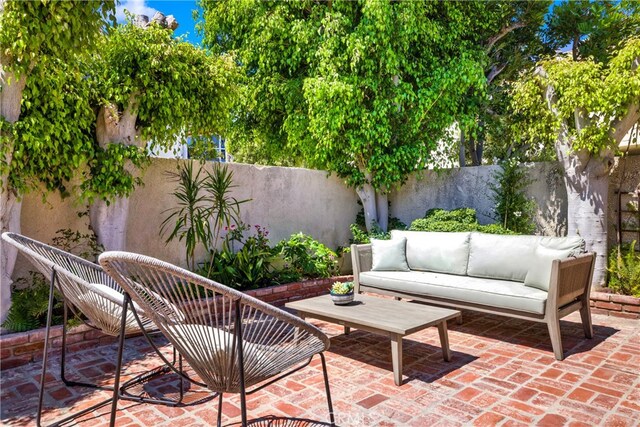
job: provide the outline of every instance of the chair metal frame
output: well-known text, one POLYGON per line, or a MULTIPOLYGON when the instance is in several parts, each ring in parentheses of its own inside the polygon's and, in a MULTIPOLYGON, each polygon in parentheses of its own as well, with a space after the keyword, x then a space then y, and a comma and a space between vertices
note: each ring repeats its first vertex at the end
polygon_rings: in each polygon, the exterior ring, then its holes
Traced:
MULTIPOLYGON (((131 394, 128 389, 150 380, 154 377, 169 372, 176 362, 182 367, 182 358, 173 348, 173 361, 163 358, 165 365, 140 374, 123 383, 112 386, 69 380, 66 375, 67 337, 67 323, 69 309, 88 326, 113 336, 113 331, 104 329, 95 324, 90 315, 87 315, 89 322, 79 316, 83 312, 70 304, 66 294, 60 281, 61 275, 65 280, 75 282, 76 286, 84 286, 88 281, 58 264, 63 260, 67 267, 75 266, 88 269, 97 276, 91 279, 101 278, 104 282, 108 281, 112 288, 121 291, 120 287, 96 264, 59 249, 19 234, 6 232, 2 234, 2 239, 16 248, 43 274, 49 274, 49 295, 42 364, 36 421, 37 427, 41 426, 45 386, 52 322, 55 290, 63 296, 63 319, 61 343, 60 378, 67 387, 81 387, 109 391, 113 391, 122 399, 147 403, 162 404, 170 406, 180 406, 184 395, 183 379, 187 376, 180 373, 180 387, 178 399, 148 398, 131 394)), ((144 335, 155 351, 159 352, 157 345, 153 342, 151 334, 157 334, 157 331, 150 332, 145 328, 152 325, 148 319, 142 319, 130 306, 140 332, 144 335)), ((112 402, 112 397, 54 422, 52 425, 59 425, 93 411, 112 402)), ((125 327, 125 336, 127 324, 127 311, 122 307, 122 322, 118 323, 118 328, 125 327)), ((120 372, 116 375, 119 381, 120 372)), ((118 332, 116 336, 122 335, 118 332)))
MULTIPOLYGON (((143 281, 148 280, 159 281, 160 276, 173 283, 196 285, 206 291, 212 291, 223 299, 228 298, 230 305, 220 313, 216 312, 216 316, 223 316, 233 313, 233 327, 228 325, 232 339, 232 346, 225 351, 230 352, 233 365, 229 368, 232 372, 220 374, 226 382, 224 387, 217 384, 207 383, 208 373, 202 371, 201 359, 194 361, 189 352, 181 351, 195 372, 199 374, 203 382, 197 384, 206 386, 211 390, 218 393, 217 426, 221 426, 223 394, 227 392, 239 392, 241 409, 242 425, 247 426, 246 396, 256 392, 300 370, 308 365, 316 353, 320 356, 331 425, 335 425, 335 420, 325 357, 324 353, 329 347, 329 338, 316 327, 280 309, 223 285, 162 261, 146 256, 124 252, 105 252, 100 257, 99 262, 107 273, 111 275, 125 291, 124 311, 132 306, 132 301, 150 313, 149 317, 176 348, 182 344, 170 333, 166 333, 166 322, 169 323, 169 315, 158 315, 153 306, 153 298, 148 298, 150 294, 156 295, 157 288, 152 289, 143 281), (277 322, 295 328, 295 342, 304 334, 309 339, 313 339, 322 349, 313 351, 308 355, 269 377, 251 378, 250 385, 256 386, 247 391, 245 366, 247 355, 245 345, 252 346, 253 343, 246 341, 243 326, 243 310, 248 306, 254 315, 258 312, 272 317, 277 322), (237 391, 233 382, 233 372, 237 365, 238 378, 237 391), (132 266, 139 268, 132 272, 128 269, 132 266)), ((120 334, 116 372, 119 373, 121 369, 124 335, 120 334)), ((115 392, 112 404, 110 426, 115 426, 118 396, 115 392)), ((177 324, 184 325, 188 320, 195 321, 196 315, 190 318, 184 317, 177 324)), ((215 361, 211 358, 206 361, 213 365, 215 361)), ((188 325, 201 326, 200 322, 188 325)), ((123 326, 126 318, 124 314, 122 320, 123 326)), ((117 388, 119 378, 115 379, 117 388)), ((170 309, 179 309, 173 305, 170 309)), ((216 299, 215 295, 209 302, 216 299)))

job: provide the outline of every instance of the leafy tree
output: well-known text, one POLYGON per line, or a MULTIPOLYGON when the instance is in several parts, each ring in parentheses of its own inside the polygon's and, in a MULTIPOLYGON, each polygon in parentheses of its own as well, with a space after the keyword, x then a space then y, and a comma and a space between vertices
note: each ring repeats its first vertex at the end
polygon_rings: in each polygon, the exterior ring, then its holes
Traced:
POLYGON ((627 133, 640 122, 640 37, 630 37, 610 54, 611 60, 605 63, 591 59, 575 61, 571 58, 560 56, 540 62, 535 73, 525 76, 517 85, 514 99, 516 111, 522 116, 521 130, 531 143, 554 146, 559 160, 563 165, 568 198, 568 235, 579 234, 585 238, 588 249, 597 253, 594 283, 603 285, 605 280, 607 249, 607 209, 609 180, 608 175, 616 149, 627 133))
POLYGON ((557 50, 567 46, 571 46, 571 53, 574 61, 590 57, 599 62, 606 62, 620 41, 640 32, 640 6, 637 1, 631 0, 616 1, 604 0, 578 0, 576 1, 565 1, 554 6, 552 12, 547 16, 543 33, 545 41, 552 50, 557 50))
POLYGON ((480 41, 488 59, 484 66, 487 88, 486 93, 469 93, 465 100, 466 115, 459 120, 460 130, 460 148, 458 157, 460 166, 473 165, 481 165, 485 155, 500 158, 510 157, 513 150, 513 137, 509 131, 511 113, 508 108, 510 99, 509 92, 510 82, 515 79, 520 71, 533 65, 541 54, 550 51, 543 44, 538 34, 545 15, 548 11, 550 1, 524 1, 502 2, 490 3, 501 17, 501 26, 498 30, 490 28, 482 34, 480 41))
MULTIPOLYGON (((65 171, 51 172, 52 167, 65 167, 79 162, 78 149, 82 144, 73 144, 65 149, 40 151, 35 157, 27 153, 32 148, 40 149, 45 142, 36 138, 23 138, 21 142, 16 142, 17 124, 21 114, 21 104, 25 87, 33 81, 48 85, 47 79, 57 82, 68 77, 58 73, 48 74, 47 64, 51 61, 68 61, 78 51, 91 46, 109 18, 114 18, 115 1, 16 1, 0 0, 0 137, 2 141, 0 148, 0 232, 11 231, 20 232, 20 196, 36 184, 42 176, 47 186, 58 179, 51 174, 65 175, 65 171), (32 174, 26 179, 18 179, 25 170, 32 174), (39 167, 46 164, 48 168, 39 167), (29 164, 36 161, 37 165, 29 164)), ((0 269, 1 273, 0 290, 1 319, 5 318, 9 306, 11 277, 17 252, 0 242, 0 269)), ((68 88, 57 86, 47 107, 57 108, 61 99, 67 96, 68 88)), ((55 144, 63 144, 57 139, 55 144)))
POLYGON ((227 105, 233 92, 235 65, 229 56, 213 56, 187 42, 173 37, 172 30, 154 22, 144 26, 129 22, 115 28, 112 33, 101 37, 99 54, 93 57, 92 68, 99 100, 95 134, 99 146, 109 154, 107 163, 97 157, 91 166, 93 171, 98 172, 105 169, 120 172, 111 175, 127 181, 126 192, 113 193, 111 180, 92 180, 84 189, 101 197, 92 204, 91 221, 101 244, 108 249, 123 249, 125 244, 128 203, 126 198, 137 181, 122 166, 122 160, 129 158, 137 165, 148 141, 158 146, 169 147, 177 141, 185 141, 190 134, 194 143, 205 144, 210 142, 204 137, 221 133, 227 123, 229 109, 227 105))
POLYGON ((338 174, 356 189, 365 209, 367 228, 371 229, 377 222, 383 230, 387 227, 387 193, 393 186, 402 184, 410 172, 423 168, 428 162, 431 152, 461 111, 462 100, 468 95, 483 92, 486 82, 483 66, 487 55, 478 43, 482 34, 495 34, 504 24, 500 2, 413 2, 359 1, 300 2, 220 1, 202 0, 205 43, 214 53, 234 52, 244 70, 243 95, 234 108, 234 125, 229 137, 229 148, 240 161, 263 161, 276 164, 303 164, 327 169, 338 174))

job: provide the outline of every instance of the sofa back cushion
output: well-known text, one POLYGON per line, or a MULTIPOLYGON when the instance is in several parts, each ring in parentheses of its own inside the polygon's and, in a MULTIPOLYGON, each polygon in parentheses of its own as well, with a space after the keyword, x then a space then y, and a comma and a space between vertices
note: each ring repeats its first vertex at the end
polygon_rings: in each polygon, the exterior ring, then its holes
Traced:
POLYGON ((467 274, 474 277, 491 278, 523 282, 528 271, 530 261, 534 255, 535 248, 540 240, 540 236, 510 235, 497 235, 473 232, 470 239, 470 253, 467 274))
POLYGON ((547 249, 565 252, 572 255, 576 255, 584 251, 584 240, 578 236, 562 237, 548 237, 524 235, 497 235, 473 232, 470 239, 470 250, 467 274, 475 277, 492 278, 524 282, 526 276, 532 266, 533 261, 537 258, 536 248, 540 246, 547 249))
POLYGON ((388 240, 371 239, 372 259, 372 266, 371 271, 409 271, 409 268, 407 264, 405 251, 406 249, 406 238, 402 237, 388 240))
POLYGON ((406 256, 408 265, 411 270, 428 271, 460 275, 467 275, 467 263, 469 255, 469 240, 471 232, 430 232, 393 230, 391 234, 392 238, 406 237, 406 256))
POLYGON ((525 286, 532 287, 543 290, 548 291, 551 277, 552 262, 556 259, 565 259, 571 256, 576 256, 584 252, 585 244, 584 240, 580 236, 560 237, 541 237, 539 242, 534 251, 534 255, 530 263, 528 272, 524 281, 525 286))

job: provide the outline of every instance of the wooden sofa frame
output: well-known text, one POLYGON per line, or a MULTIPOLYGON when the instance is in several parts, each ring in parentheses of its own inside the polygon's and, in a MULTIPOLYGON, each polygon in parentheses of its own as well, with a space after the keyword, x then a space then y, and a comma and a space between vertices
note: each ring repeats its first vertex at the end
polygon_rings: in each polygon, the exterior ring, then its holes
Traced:
POLYGON ((404 292, 388 290, 368 286, 360 283, 359 274, 371 270, 372 261, 371 244, 353 245, 351 247, 354 282, 355 293, 370 292, 420 301, 436 305, 461 309, 471 310, 546 323, 548 328, 554 354, 557 360, 564 360, 559 320, 576 310, 580 312, 585 338, 592 338, 593 334, 589 299, 595 259, 595 253, 588 253, 562 260, 554 260, 552 265, 551 278, 544 315, 465 302, 404 292))

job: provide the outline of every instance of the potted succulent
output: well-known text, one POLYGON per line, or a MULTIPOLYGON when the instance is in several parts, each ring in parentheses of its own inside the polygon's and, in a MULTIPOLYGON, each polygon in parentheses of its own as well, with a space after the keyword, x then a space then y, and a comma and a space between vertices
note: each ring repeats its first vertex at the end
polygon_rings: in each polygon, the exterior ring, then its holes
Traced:
POLYGON ((353 282, 335 282, 332 286, 330 292, 331 298, 335 305, 345 305, 350 303, 354 300, 354 295, 353 282))

